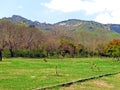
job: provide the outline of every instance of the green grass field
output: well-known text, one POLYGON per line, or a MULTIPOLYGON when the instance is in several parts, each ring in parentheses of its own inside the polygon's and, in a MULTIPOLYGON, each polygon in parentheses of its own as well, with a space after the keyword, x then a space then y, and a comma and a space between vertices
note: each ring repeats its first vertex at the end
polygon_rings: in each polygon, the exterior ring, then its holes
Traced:
POLYGON ((120 62, 107 58, 78 58, 56 59, 47 59, 47 62, 46 62, 42 59, 36 59, 18 58, 11 58, 9 59, 5 59, 1 62, 0 63, 0 90, 31 90, 35 88, 38 88, 46 86, 51 85, 62 83, 75 80, 89 77, 103 74, 108 73, 116 72, 120 71, 120 62), (96 67, 93 67, 93 71, 91 68, 91 65, 92 67, 94 63, 96 67), (56 75, 56 65, 57 67, 57 71, 59 75, 56 75))

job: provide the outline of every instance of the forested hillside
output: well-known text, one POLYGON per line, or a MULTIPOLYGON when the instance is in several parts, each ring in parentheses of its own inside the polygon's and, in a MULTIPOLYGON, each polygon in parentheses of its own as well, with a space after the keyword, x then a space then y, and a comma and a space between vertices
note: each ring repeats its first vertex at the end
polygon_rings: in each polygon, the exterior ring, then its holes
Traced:
POLYGON ((45 25, 43 26, 47 28, 47 32, 45 29, 45 28, 39 26, 39 28, 32 23, 33 22, 24 18, 22 19, 17 17, 17 18, 13 20, 12 18, 11 20, 5 19, 6 18, 0 20, 0 58, 2 61, 2 56, 7 57, 55 57, 59 58, 68 57, 81 57, 100 56, 114 56, 119 57, 120 47, 119 42, 120 44, 120 34, 116 32, 115 32, 108 27, 108 25, 103 25, 103 24, 91 21, 87 21, 77 20, 74 19, 57 23, 53 25, 49 25, 52 27, 48 27, 45 25), (112 42, 116 44, 110 44, 115 46, 113 47, 112 50, 108 44, 111 40, 111 43, 114 38, 116 40, 112 42))

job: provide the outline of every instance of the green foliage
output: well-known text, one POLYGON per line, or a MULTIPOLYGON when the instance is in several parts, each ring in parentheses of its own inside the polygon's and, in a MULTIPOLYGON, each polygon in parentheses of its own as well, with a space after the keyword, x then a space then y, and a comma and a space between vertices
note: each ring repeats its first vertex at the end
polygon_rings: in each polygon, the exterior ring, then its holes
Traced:
POLYGON ((10 57, 10 53, 9 50, 5 50, 2 52, 3 56, 4 57, 10 58, 8 57, 10 57))
POLYGON ((36 58, 41 57, 45 57, 45 56, 41 51, 37 50, 32 50, 28 51, 24 50, 15 50, 14 53, 15 53, 15 57, 27 57, 36 58))
POLYGON ((91 65, 91 67, 92 71, 100 71, 99 66, 98 68, 97 64, 95 64, 92 60, 91 65))
POLYGON ((113 40, 108 43, 105 47, 105 51, 106 55, 114 57, 120 57, 120 40, 118 39, 114 40, 113 40))

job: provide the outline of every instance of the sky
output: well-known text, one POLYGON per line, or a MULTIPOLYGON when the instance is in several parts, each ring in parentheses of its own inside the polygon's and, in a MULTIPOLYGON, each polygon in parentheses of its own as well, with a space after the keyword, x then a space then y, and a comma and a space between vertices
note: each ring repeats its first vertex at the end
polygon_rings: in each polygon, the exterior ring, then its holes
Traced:
POLYGON ((1 0, 0 3, 0 18, 6 17, 10 17, 13 15, 19 15, 26 18, 31 20, 34 21, 38 21, 44 23, 55 23, 66 20, 71 19, 89 20, 96 21, 105 24, 111 23, 114 24, 120 24, 120 9, 119 0, 1 0))

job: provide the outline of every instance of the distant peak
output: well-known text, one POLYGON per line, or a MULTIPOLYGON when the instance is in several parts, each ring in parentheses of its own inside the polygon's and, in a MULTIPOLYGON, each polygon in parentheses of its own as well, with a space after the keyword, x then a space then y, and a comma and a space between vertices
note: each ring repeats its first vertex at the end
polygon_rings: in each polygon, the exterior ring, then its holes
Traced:
POLYGON ((22 16, 16 15, 12 15, 12 17, 20 17, 22 16))
POLYGON ((14 15, 11 17, 9 18, 13 18, 16 19, 14 18, 19 19, 27 19, 23 17, 18 15, 14 15))

